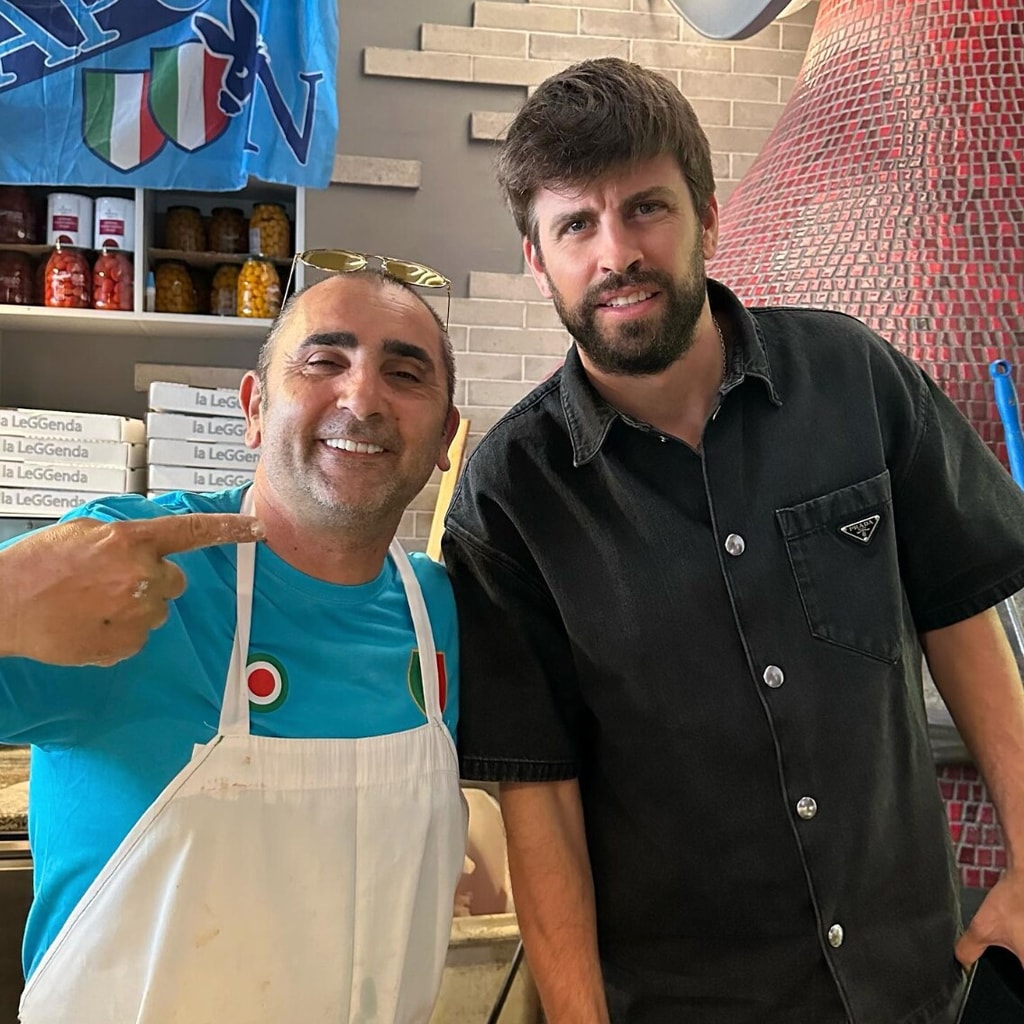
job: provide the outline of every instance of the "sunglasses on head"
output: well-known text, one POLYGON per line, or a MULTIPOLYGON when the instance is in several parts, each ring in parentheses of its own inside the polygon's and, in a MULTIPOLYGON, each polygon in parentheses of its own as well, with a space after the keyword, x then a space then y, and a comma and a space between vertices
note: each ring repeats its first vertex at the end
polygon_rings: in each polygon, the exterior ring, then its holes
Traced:
POLYGON ((448 304, 443 326, 447 332, 450 313, 451 291, 451 281, 436 270, 421 264, 391 257, 362 253, 341 249, 311 249, 294 255, 284 295, 286 300, 290 292, 296 266, 299 262, 318 270, 333 273, 345 273, 356 272, 366 269, 372 260, 378 262, 383 273, 399 282, 418 287, 446 289, 448 304))

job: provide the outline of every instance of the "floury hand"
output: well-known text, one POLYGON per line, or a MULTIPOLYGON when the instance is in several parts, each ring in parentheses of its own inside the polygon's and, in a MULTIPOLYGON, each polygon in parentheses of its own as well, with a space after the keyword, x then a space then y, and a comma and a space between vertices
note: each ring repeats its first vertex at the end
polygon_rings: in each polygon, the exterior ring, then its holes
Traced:
POLYGON ((19 656, 60 665, 94 664, 108 666, 133 655, 146 643, 150 631, 166 622, 169 602, 182 594, 186 584, 184 573, 166 556, 213 545, 253 542, 263 537, 262 525, 254 518, 232 514, 189 514, 126 522, 104 522, 84 517, 40 531, 0 552, 0 656, 19 656))

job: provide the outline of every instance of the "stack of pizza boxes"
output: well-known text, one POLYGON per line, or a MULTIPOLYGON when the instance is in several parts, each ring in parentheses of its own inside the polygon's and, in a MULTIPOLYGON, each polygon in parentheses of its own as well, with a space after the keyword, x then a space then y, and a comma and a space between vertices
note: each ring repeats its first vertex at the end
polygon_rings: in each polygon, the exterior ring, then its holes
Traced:
POLYGON ((23 408, 0 408, 0 516, 36 521, 55 519, 87 502, 110 495, 145 491, 145 424, 140 420, 112 415, 23 408))
POLYGON ((259 452, 244 445, 245 422, 237 392, 231 389, 198 387, 158 381, 151 383, 149 391, 149 412, 146 420, 149 471, 148 492, 150 496, 177 490, 200 491, 217 491, 240 486, 252 480, 259 452))

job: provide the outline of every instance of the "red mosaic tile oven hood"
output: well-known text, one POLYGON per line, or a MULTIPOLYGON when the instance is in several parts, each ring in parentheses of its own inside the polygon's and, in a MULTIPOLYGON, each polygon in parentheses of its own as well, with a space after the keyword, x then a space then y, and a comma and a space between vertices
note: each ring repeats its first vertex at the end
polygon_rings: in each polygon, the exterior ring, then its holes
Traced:
POLYGON ((789 103, 764 148, 722 210, 721 249, 708 268, 749 303, 808 305, 842 310, 860 318, 925 367, 938 380, 1005 464, 1005 450, 988 374, 988 362, 1003 357, 1014 363, 1018 385, 1024 384, 1024 132, 1024 0, 822 0, 806 58, 789 103))

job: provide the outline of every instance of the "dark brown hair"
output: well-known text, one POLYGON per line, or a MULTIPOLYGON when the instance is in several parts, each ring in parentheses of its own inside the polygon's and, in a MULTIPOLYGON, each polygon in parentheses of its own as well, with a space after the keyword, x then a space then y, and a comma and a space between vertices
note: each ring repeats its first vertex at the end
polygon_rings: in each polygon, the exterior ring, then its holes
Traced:
POLYGON ((697 214, 702 217, 715 190, 709 143, 690 104, 673 84, 657 73, 616 57, 583 61, 547 79, 521 107, 511 124, 497 160, 497 178, 520 233, 538 245, 537 230, 533 212, 533 200, 538 188, 589 184, 613 168, 672 153, 690 189, 697 214))

